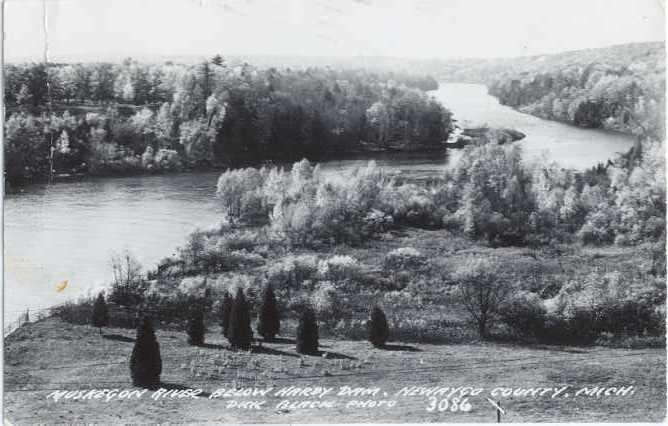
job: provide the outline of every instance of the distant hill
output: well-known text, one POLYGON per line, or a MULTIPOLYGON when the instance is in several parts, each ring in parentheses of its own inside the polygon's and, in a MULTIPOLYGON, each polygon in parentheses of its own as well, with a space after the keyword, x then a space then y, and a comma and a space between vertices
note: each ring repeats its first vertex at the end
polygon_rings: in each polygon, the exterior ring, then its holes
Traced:
MULTIPOLYGON (((500 72, 504 73, 538 68, 545 65, 550 66, 573 62, 580 62, 590 60, 604 60, 615 57, 623 61, 625 57, 634 57, 650 51, 664 50, 665 42, 632 43, 601 48, 579 50, 553 54, 506 58, 479 58, 439 59, 437 51, 432 59, 407 58, 383 56, 319 56, 246 54, 218 52, 231 64, 247 62, 258 67, 275 67, 280 68, 289 67, 297 69, 312 67, 359 68, 382 71, 399 71, 429 74, 443 81, 482 83, 487 82, 500 72)), ((101 52, 96 54, 60 55, 54 56, 51 61, 61 63, 86 63, 103 62, 120 63, 128 57, 143 63, 163 63, 167 62, 187 64, 197 64, 212 57, 217 53, 205 54, 182 54, 166 55, 124 52, 101 52)), ((25 58, 18 57, 7 59, 7 63, 16 63, 35 62, 34 58, 25 58)))
POLYGON ((461 73, 488 85, 490 93, 499 98, 500 102, 530 114, 549 119, 567 122, 583 127, 602 128, 658 139, 665 139, 665 42, 618 45, 605 48, 574 51, 551 55, 534 56, 484 64, 472 64, 468 69, 461 68, 446 72, 447 78, 456 79, 461 73))

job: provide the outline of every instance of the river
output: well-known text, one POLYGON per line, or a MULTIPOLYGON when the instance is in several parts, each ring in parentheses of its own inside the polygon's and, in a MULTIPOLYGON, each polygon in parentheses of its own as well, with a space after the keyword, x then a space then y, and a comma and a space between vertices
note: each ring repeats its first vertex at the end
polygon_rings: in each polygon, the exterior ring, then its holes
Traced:
MULTIPOLYGON (((7 195, 4 202, 4 228, 5 250, 4 287, 5 321, 12 320, 28 308, 34 310, 63 302, 110 281, 111 273, 110 259, 113 254, 128 250, 146 267, 152 267, 159 260, 172 254, 192 230, 213 226, 220 221, 222 213, 214 195, 218 172, 207 172, 118 178, 104 178, 26 187, 22 193, 7 195)), ((550 158, 568 167, 585 168, 607 159, 629 148, 633 142, 632 137, 603 131, 583 129, 526 115, 499 104, 496 99, 488 95, 485 86, 465 84, 443 84, 438 90, 431 93, 453 112, 457 120, 465 127, 487 124, 492 127, 510 127, 525 133, 527 137, 521 143, 528 157, 536 157, 546 151, 550 158)), ((413 177, 421 177, 440 174, 448 158, 410 154, 385 155, 376 156, 377 163, 413 177)), ((366 163, 367 158, 327 161, 323 166, 324 173, 337 174, 366 163)))

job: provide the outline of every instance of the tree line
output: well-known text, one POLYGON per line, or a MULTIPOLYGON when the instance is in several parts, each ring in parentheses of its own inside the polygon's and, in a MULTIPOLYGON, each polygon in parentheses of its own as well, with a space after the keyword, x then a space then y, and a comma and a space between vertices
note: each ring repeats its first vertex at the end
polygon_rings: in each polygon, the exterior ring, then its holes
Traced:
MULTIPOLYGON (((134 386, 155 387, 159 385, 162 368, 160 349, 150 317, 144 315, 138 323, 136 338, 130 359, 130 372, 134 386)), ((220 304, 219 320, 222 332, 229 342, 231 349, 251 351, 253 337, 249 304, 242 288, 238 288, 234 298, 226 291, 220 304)), ((257 327, 257 331, 263 338, 263 342, 272 342, 280 330, 280 317, 275 296, 270 285, 264 291, 257 327)), ((307 307, 301 312, 296 335, 296 351, 301 354, 318 354, 319 338, 317 318, 313 309, 307 307)), ((204 319, 205 306, 196 302, 190 309, 186 326, 188 344, 195 346, 203 346, 205 341, 206 327, 204 319)), ((374 347, 383 348, 389 336, 388 324, 384 313, 380 307, 374 306, 370 313, 370 317, 367 326, 368 339, 374 347)), ((94 304, 90 324, 100 330, 110 323, 110 314, 104 294, 99 292, 94 304)))
POLYGON ((362 70, 335 70, 328 68, 310 68, 299 70, 260 69, 245 63, 231 65, 218 56, 209 61, 194 65, 172 64, 142 64, 129 59, 120 64, 40 64, 10 65, 6 71, 6 176, 11 184, 44 178, 51 173, 116 174, 209 166, 251 164, 266 161, 285 161, 306 157, 315 159, 347 153, 381 150, 442 150, 452 126, 451 113, 424 92, 438 86, 432 78, 396 73, 374 73, 362 70))
POLYGON ((539 57, 521 58, 514 68, 506 64, 504 70, 488 76, 489 93, 499 98, 502 104, 517 108, 521 111, 548 119, 562 121, 589 128, 602 128, 637 135, 643 138, 662 140, 665 136, 665 53, 663 43, 621 45, 604 49, 589 50, 539 57))

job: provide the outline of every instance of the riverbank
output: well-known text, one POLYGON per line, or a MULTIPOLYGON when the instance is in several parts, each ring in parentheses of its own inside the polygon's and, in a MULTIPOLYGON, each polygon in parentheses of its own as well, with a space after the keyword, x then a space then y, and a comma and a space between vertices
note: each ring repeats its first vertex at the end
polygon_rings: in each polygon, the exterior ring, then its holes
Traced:
POLYGON ((526 160, 545 162, 545 159, 558 163, 561 167, 585 170, 614 158, 619 153, 627 152, 634 144, 635 138, 624 134, 595 129, 588 129, 555 121, 548 120, 520 112, 509 106, 501 105, 498 99, 489 94, 486 85, 477 84, 442 83, 438 89, 430 93, 452 112, 457 125, 463 128, 478 128, 482 127, 515 129, 526 135, 524 139, 514 142, 522 147, 526 160))
MULTIPOLYGON (((115 170, 107 170, 95 172, 63 172, 54 174, 51 183, 58 184, 62 183, 109 179, 139 177, 164 176, 183 174, 206 174, 215 172, 220 173, 226 170, 248 167, 276 166, 290 168, 293 163, 305 157, 288 158, 277 160, 248 161, 233 163, 219 163, 203 162, 196 165, 179 162, 165 168, 141 168, 141 157, 137 156, 133 160, 138 167, 115 170)), ((397 158, 402 162, 412 158, 421 161, 428 159, 440 160, 447 155, 448 144, 444 143, 439 146, 428 149, 403 148, 399 146, 384 147, 373 145, 364 145, 366 149, 359 149, 342 152, 334 152, 323 155, 309 157, 310 161, 325 164, 333 162, 361 161, 379 160, 397 158)), ((43 176, 23 183, 19 185, 13 185, 5 179, 5 194, 20 194, 25 192, 26 188, 37 185, 49 184, 49 176, 43 176)))
MULTIPOLYGON (((6 281, 6 301, 9 311, 25 312, 26 308, 47 306, 60 303, 83 293, 86 288, 106 284, 110 273, 109 260, 112 254, 128 250, 136 255, 141 264, 149 266, 174 253, 192 231, 219 223, 223 215, 220 204, 215 196, 215 185, 220 171, 142 175, 114 178, 85 178, 79 181, 61 182, 56 185, 37 184, 26 187, 20 196, 10 195, 5 199, 6 281), (67 279, 69 284, 65 291, 56 294, 55 287, 67 279)), ((628 150, 634 142, 622 136, 594 130, 587 130, 539 119, 502 106, 481 85, 441 84, 440 90, 429 93, 455 112, 460 125, 500 127, 516 129, 528 135, 525 139, 514 143, 522 147, 527 162, 540 157, 545 150, 549 151, 549 158, 563 166, 584 170, 628 150)), ((375 159, 378 166, 407 180, 425 181, 442 176, 448 165, 461 151, 449 150, 445 155, 375 154, 358 158, 334 160, 320 164, 324 173, 343 175, 358 167, 365 167, 368 159, 375 159)))
MULTIPOLYGON (((418 160, 429 158, 437 159, 446 157, 448 149, 460 149, 468 145, 491 143, 505 144, 522 140, 527 136, 517 130, 506 128, 497 128, 481 127, 479 128, 457 128, 444 143, 437 147, 429 149, 398 145, 394 146, 383 146, 361 143, 364 149, 360 149, 342 152, 334 152, 309 158, 311 162, 324 163, 352 160, 379 160, 396 157, 403 159, 414 158, 418 160)), ((289 160, 234 163, 220 163, 216 164, 205 162, 195 165, 178 162, 168 168, 129 168, 115 171, 109 170, 94 173, 80 172, 58 173, 54 174, 51 180, 45 176, 20 185, 11 185, 9 181, 5 180, 5 194, 19 194, 24 193, 26 188, 35 185, 53 183, 77 182, 96 179, 135 177, 191 173, 205 173, 216 172, 221 173, 226 170, 248 167, 275 166, 290 168, 294 161, 299 161, 302 157, 289 160)), ((137 165, 141 164, 141 157, 137 156, 137 165)))

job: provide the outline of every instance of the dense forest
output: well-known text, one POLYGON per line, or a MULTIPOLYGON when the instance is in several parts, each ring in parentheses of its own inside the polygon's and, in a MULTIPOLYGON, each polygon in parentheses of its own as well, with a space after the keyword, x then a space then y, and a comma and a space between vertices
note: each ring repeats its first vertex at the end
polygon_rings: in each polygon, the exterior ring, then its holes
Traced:
POLYGON ((521 111, 549 119, 562 121, 589 128, 602 128, 660 140, 664 138, 665 80, 665 52, 663 43, 639 43, 536 57, 522 58, 509 67, 507 62, 493 75, 485 76, 491 94, 499 98, 501 103, 517 108, 521 111))
POLYGON ((451 113, 424 92, 439 87, 435 79, 402 73, 374 73, 362 70, 335 70, 327 68, 285 69, 260 69, 247 64, 227 64, 219 55, 208 61, 194 65, 173 64, 144 64, 128 59, 121 63, 9 65, 5 70, 6 82, 5 100, 7 107, 5 159, 6 179, 12 184, 46 178, 50 173, 117 174, 212 166, 231 166, 269 161, 286 161, 306 157, 314 159, 354 152, 389 150, 423 151, 442 150, 452 126, 451 113))

